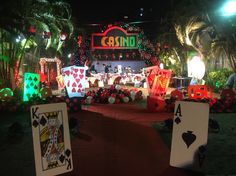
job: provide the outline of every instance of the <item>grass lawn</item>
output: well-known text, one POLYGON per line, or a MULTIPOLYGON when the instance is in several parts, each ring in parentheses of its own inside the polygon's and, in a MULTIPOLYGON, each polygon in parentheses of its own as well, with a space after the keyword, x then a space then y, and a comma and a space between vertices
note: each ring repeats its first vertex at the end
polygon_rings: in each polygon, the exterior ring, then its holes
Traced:
MULTIPOLYGON (((206 175, 236 175, 236 119, 236 114, 234 113, 220 113, 216 114, 212 113, 210 117, 218 122, 220 126, 220 131, 217 133, 209 130, 206 157, 205 164, 203 170, 206 175)), ((171 139, 172 133, 170 130, 166 130, 166 128, 163 128, 164 123, 162 122, 158 122, 153 124, 153 126, 161 136, 163 140, 169 148, 170 150, 171 146, 171 139)))

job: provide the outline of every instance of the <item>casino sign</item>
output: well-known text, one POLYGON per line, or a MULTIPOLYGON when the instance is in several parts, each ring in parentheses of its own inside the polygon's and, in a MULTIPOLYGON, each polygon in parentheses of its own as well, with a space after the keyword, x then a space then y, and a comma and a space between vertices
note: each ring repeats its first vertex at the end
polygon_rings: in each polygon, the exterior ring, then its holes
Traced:
POLYGON ((138 34, 136 33, 127 33, 123 28, 116 26, 114 26, 109 28, 103 33, 93 33, 92 35, 92 39, 91 43, 92 45, 92 49, 138 49, 138 45, 137 42, 138 38, 138 34))

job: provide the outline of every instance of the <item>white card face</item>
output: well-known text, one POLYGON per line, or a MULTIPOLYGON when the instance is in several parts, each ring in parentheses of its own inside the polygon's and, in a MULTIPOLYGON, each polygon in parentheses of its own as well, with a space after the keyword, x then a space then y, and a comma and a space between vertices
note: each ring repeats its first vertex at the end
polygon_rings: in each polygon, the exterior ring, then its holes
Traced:
POLYGON ((85 67, 71 66, 69 67, 62 68, 62 74, 64 78, 64 83, 66 87, 68 94, 68 95, 70 98, 75 97, 84 97, 85 93, 85 67))
POLYGON ((57 103, 53 104, 49 104, 37 105, 31 106, 31 113, 32 131, 34 151, 36 172, 36 176, 51 176, 60 174, 74 170, 73 169, 72 154, 71 147, 69 131, 67 109, 65 103, 57 103))
POLYGON ((204 164, 206 146, 207 142, 208 134, 209 109, 209 105, 206 103, 188 102, 184 101, 176 101, 175 106, 173 125, 172 140, 170 160, 170 165, 176 167, 189 169, 193 170, 200 171, 204 164))

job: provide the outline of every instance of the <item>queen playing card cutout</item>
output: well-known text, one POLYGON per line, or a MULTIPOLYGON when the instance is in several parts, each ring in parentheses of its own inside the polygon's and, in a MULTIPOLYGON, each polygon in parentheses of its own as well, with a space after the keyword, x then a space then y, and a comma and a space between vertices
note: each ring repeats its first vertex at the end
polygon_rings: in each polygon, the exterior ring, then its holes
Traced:
POLYGON ((208 134, 209 109, 209 105, 206 103, 191 102, 181 101, 176 101, 175 106, 174 116, 173 123, 172 140, 170 160, 170 165, 176 167, 188 169, 197 171, 201 171, 204 164, 206 149, 208 134))
POLYGON ((51 176, 60 174, 71 171, 73 170, 72 155, 70 140, 68 121, 67 111, 65 103, 54 103, 56 104, 51 104, 37 105, 31 106, 31 113, 32 131, 34 151, 36 172, 36 176, 51 176))

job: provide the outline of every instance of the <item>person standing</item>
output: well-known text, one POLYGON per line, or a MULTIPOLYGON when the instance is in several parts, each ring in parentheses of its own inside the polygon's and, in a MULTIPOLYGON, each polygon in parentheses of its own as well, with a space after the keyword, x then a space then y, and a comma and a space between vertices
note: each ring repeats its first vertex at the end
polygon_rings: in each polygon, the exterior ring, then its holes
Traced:
POLYGON ((226 83, 226 88, 233 89, 234 87, 235 84, 236 86, 236 72, 234 73, 232 73, 229 77, 226 83))

